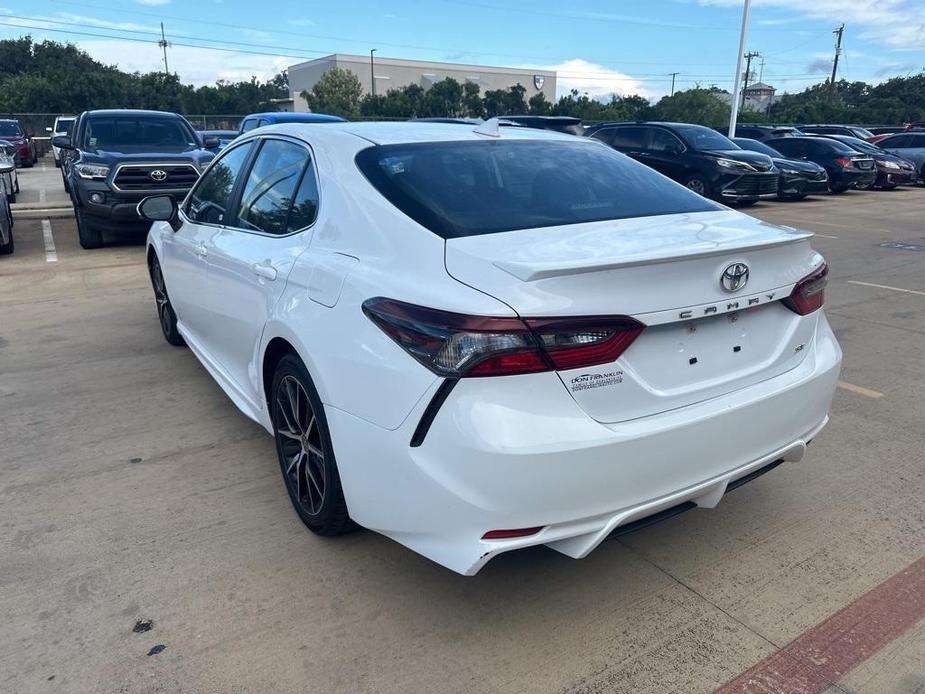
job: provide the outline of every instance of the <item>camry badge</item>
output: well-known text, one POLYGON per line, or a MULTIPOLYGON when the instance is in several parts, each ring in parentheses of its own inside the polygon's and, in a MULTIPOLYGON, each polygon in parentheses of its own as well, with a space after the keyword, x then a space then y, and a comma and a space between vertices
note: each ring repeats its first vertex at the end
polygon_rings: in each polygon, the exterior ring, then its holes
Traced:
POLYGON ((743 263, 732 263, 723 270, 720 281, 722 286, 726 291, 733 292, 743 288, 747 284, 749 276, 749 271, 748 266, 743 263))
POLYGON ((152 180, 156 182, 161 182, 165 181, 168 177, 167 171, 156 169, 151 171, 149 175, 152 180))

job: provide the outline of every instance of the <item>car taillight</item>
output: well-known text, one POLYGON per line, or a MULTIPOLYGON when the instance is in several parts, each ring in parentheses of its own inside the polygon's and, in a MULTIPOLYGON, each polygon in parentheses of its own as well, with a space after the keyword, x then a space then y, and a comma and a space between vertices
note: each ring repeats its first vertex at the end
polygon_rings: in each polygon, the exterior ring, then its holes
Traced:
POLYGON ((824 303, 824 290, 827 283, 828 267, 824 262, 818 269, 798 282, 788 297, 782 301, 788 308, 801 315, 806 315, 821 308, 824 303))
POLYGON ((837 164, 843 168, 852 168, 853 162, 850 158, 840 157, 834 160, 837 164))
POLYGON ((510 375, 588 367, 614 361, 630 346, 646 326, 628 317, 535 318, 528 319, 473 316, 443 311, 379 297, 364 301, 363 311, 370 319, 415 359, 438 375, 451 378, 510 375))

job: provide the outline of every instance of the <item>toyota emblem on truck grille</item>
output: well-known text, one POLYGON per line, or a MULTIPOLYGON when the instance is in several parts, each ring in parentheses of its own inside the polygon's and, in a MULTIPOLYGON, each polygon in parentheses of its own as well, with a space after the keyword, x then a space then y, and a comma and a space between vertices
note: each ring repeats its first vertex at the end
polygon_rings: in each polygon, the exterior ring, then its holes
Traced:
POLYGON ((736 291, 744 287, 747 283, 749 276, 749 271, 748 266, 743 263, 732 263, 723 270, 721 277, 721 284, 724 289, 730 292, 736 291))
POLYGON ((149 175, 152 180, 156 182, 163 182, 169 177, 166 171, 160 169, 156 169, 151 171, 149 175))

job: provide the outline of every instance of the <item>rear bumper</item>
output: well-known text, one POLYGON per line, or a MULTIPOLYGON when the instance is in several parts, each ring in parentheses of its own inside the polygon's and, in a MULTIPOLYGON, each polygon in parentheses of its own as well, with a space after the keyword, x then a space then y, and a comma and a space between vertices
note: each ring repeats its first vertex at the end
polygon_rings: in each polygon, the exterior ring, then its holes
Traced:
POLYGON ((779 459, 800 460, 807 442, 824 426, 840 368, 841 352, 823 314, 819 313, 813 345, 800 365, 784 374, 730 394, 652 416, 610 425, 595 422, 580 409, 554 373, 496 379, 463 379, 440 409, 421 447, 409 447, 410 438, 433 393, 426 395, 399 429, 387 431, 333 407, 326 410, 350 515, 360 524, 380 532, 459 573, 472 575, 496 554, 543 543, 573 558, 584 557, 617 527, 688 501, 704 507, 715 507, 729 483, 779 459), (482 540, 485 531, 542 526, 536 535, 508 540, 482 540))
POLYGON ((827 178, 811 180, 805 176, 797 176, 781 174, 779 182, 779 189, 778 194, 783 197, 792 196, 799 196, 817 193, 828 193, 828 182, 827 178))

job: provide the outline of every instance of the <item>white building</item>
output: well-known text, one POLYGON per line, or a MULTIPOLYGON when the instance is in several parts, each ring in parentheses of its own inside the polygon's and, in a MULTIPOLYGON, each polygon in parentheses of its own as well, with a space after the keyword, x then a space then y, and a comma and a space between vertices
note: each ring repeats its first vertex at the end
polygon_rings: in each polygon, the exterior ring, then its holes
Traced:
POLYGON ((396 89, 411 84, 418 84, 426 89, 435 83, 449 77, 460 83, 471 82, 478 84, 482 95, 488 90, 507 89, 520 83, 526 90, 525 101, 541 91, 551 103, 556 100, 556 71, 538 70, 385 58, 358 55, 334 54, 325 57, 289 66, 288 71, 293 110, 305 112, 309 110, 307 103, 300 95, 302 91, 309 91, 325 72, 334 67, 350 70, 358 77, 364 93, 369 93, 374 80, 376 94, 384 94, 390 89, 396 89))

